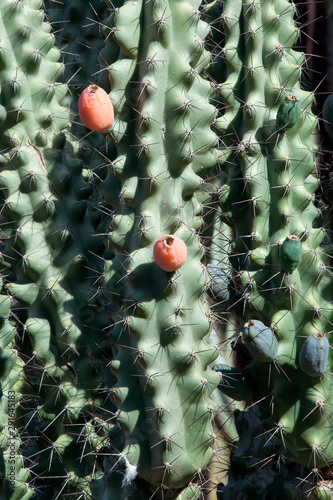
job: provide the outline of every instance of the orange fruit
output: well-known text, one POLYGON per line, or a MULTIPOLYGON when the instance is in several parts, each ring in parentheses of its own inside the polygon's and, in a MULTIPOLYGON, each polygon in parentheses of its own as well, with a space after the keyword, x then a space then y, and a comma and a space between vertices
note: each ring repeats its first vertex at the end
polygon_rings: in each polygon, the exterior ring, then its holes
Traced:
POLYGON ((89 85, 80 95, 78 103, 78 107, 81 120, 86 127, 92 130, 102 132, 108 132, 112 125, 114 120, 114 109, 108 94, 100 87, 96 85, 89 85))
POLYGON ((178 269, 185 263, 187 256, 187 247, 185 243, 182 239, 175 235, 164 235, 158 239, 154 245, 153 252, 154 259, 156 264, 164 270, 170 272, 174 271, 178 269))

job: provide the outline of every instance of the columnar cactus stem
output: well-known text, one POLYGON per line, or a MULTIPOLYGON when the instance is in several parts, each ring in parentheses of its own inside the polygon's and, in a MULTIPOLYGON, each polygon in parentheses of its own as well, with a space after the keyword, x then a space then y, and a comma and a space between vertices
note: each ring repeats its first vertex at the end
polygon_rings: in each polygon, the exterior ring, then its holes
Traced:
POLYGON ((94 296, 99 292, 91 284, 95 273, 102 273, 102 259, 98 257, 103 238, 96 235, 100 221, 91 173, 76 153, 79 148, 70 141, 67 129, 70 120, 69 111, 60 104, 68 91, 66 85, 56 82, 63 69, 49 24, 45 22, 40 1, 24 2, 5 0, 0 7, 1 46, 0 51, 1 69, 0 82, 1 90, 0 163, 2 230, 1 257, 2 289, 1 302, 2 315, 1 330, 1 445, 4 459, 0 465, 4 477, 3 498, 29 498, 37 490, 52 496, 76 492, 89 489, 85 468, 92 470, 94 458, 88 453, 103 443, 109 427, 105 421, 103 431, 98 431, 93 408, 105 406, 98 414, 108 413, 115 408, 108 398, 113 377, 105 371, 104 352, 109 353, 108 343, 101 339, 100 331, 105 327, 105 313, 94 296), (90 400, 96 390, 98 396, 90 400), (81 441, 76 445, 79 434, 81 441))
POLYGON ((202 299, 207 276, 201 262, 203 253, 197 233, 202 223, 201 206, 194 195, 201 185, 202 174, 216 162, 212 149, 216 144, 216 136, 209 128, 215 117, 215 108, 208 102, 212 86, 199 75, 210 58, 202 45, 208 27, 200 18, 198 2, 151 2, 126 2, 115 15, 115 40, 120 48, 119 58, 111 67, 110 75, 112 90, 110 95, 117 111, 113 134, 118 146, 118 157, 110 174, 121 180, 121 205, 109 233, 109 248, 116 254, 107 267, 105 289, 110 301, 109 313, 114 322, 112 337, 118 352, 110 367, 118 379, 114 390, 119 397, 118 421, 127 436, 123 452, 131 465, 136 467, 138 476, 153 486, 151 490, 181 489, 208 465, 213 453, 214 437, 211 422, 215 411, 209 396, 219 380, 207 366, 217 357, 217 350, 206 342, 209 331, 209 308, 202 299), (153 261, 153 245, 161 234, 175 234, 185 241, 188 251, 187 262, 175 273, 164 272, 153 261), (124 66, 128 72, 128 82, 124 77, 124 66))
POLYGON ((333 318, 331 256, 317 192, 319 185, 313 94, 302 89, 306 56, 293 48, 299 37, 295 4, 287 0, 215 0, 207 4, 196 0, 80 1, 2 0, 0 7, 0 239, 1 288, 0 293, 0 444, 1 498, 15 499, 77 497, 93 500, 161 499, 202 500, 221 479, 220 470, 228 472, 228 484, 220 484, 214 493, 226 500, 242 496, 257 498, 263 490, 268 498, 310 497, 325 498, 330 494, 325 481, 333 461, 331 386, 333 318), (77 94, 90 84, 98 84, 116 117, 102 125, 84 117, 80 99, 81 124, 77 113, 77 94), (169 263, 166 258, 181 239, 181 260, 169 263))
MULTIPOLYGON (((221 160, 224 183, 227 172, 230 189, 228 198, 222 202, 222 209, 234 231, 233 250, 229 257, 232 264, 236 297, 228 305, 236 314, 236 326, 244 327, 242 338, 254 359, 246 368, 244 375, 254 390, 251 403, 259 402, 268 436, 273 432, 280 437, 280 445, 275 454, 313 469, 328 466, 333 460, 333 442, 329 436, 330 419, 325 416, 330 410, 332 356, 325 347, 325 361, 321 356, 323 342, 314 343, 310 360, 304 361, 304 341, 311 336, 329 343, 333 313, 332 303, 327 294, 327 285, 331 280, 324 248, 320 246, 325 236, 323 229, 315 226, 319 213, 315 198, 318 181, 315 176, 315 157, 317 149, 313 136, 317 121, 311 111, 313 95, 301 89, 299 81, 305 59, 303 54, 290 48, 296 42, 299 32, 294 22, 295 5, 283 0, 272 2, 264 0, 259 2, 247 1, 237 5, 237 22, 234 2, 223 2, 217 29, 224 32, 223 51, 224 57, 219 75, 217 62, 212 68, 216 88, 220 90, 220 100, 225 105, 223 114, 215 122, 224 145, 221 160), (250 341, 248 334, 250 323, 253 327, 250 341), (306 374, 301 368, 306 365, 306 374)), ((235 384, 235 400, 240 398, 235 384)), ((211 16, 214 8, 207 6, 211 16)))

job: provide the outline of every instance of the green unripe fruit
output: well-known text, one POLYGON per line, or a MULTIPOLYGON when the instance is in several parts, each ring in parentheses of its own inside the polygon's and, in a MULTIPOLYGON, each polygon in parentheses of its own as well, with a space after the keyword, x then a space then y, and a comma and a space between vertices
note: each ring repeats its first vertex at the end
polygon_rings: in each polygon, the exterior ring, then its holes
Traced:
POLYGON ((278 342, 272 330, 264 325, 260 320, 249 320, 244 326, 242 333, 242 337, 250 353, 256 361, 263 362, 270 362, 277 358, 278 350, 278 342))
POLYGON ((329 350, 329 343, 325 335, 320 332, 317 332, 307 337, 301 349, 300 354, 299 360, 300 366, 303 372, 312 377, 317 377, 322 375, 326 370, 326 368, 329 350))
POLYGON ((278 129, 288 129, 294 126, 300 118, 301 114, 301 108, 299 98, 291 95, 287 95, 280 105, 277 114, 276 120, 276 124, 278 129))
POLYGON ((302 259, 302 247, 301 243, 300 238, 295 235, 289 235, 284 241, 281 247, 280 254, 280 260, 282 269, 291 274, 300 264, 302 259))

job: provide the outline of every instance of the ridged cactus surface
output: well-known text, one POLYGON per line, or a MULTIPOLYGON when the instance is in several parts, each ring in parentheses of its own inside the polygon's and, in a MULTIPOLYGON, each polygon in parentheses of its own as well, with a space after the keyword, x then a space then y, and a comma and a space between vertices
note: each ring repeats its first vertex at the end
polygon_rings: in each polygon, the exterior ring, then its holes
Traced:
POLYGON ((211 84, 200 77, 200 73, 210 59, 202 44, 208 29, 198 13, 198 2, 164 2, 125 2, 115 15, 115 41, 119 46, 119 58, 110 66, 111 98, 116 110, 116 118, 112 133, 117 144, 118 155, 104 185, 107 199, 115 177, 121 181, 118 196, 119 210, 109 229, 108 249, 116 255, 108 262, 104 285, 110 304, 107 310, 113 321, 112 339, 118 351, 110 366, 118 381, 114 389, 119 398, 118 422, 127 435, 123 452, 129 463, 137 468, 138 477, 163 490, 182 488, 205 468, 212 457, 215 438, 211 423, 215 407, 209 396, 218 383, 218 376, 207 367, 217 356, 217 349, 207 343, 210 326, 208 306, 203 299, 207 274, 201 261, 204 254, 198 235, 202 222, 202 207, 196 196, 206 170, 216 163, 212 149, 218 141, 210 126, 215 117, 215 108, 209 103, 211 84), (153 244, 163 233, 179 236, 187 245, 188 256, 185 264, 176 272, 162 271, 153 260, 153 244))
MULTIPOLYGON (((305 55, 291 48, 299 37, 299 30, 294 21, 295 5, 286 1, 226 2, 222 4, 207 6, 207 13, 216 23, 215 42, 223 46, 222 54, 214 59, 208 71, 214 79, 220 114, 215 123, 222 142, 220 161, 222 173, 216 180, 216 186, 228 184, 229 194, 221 203, 224 222, 230 226, 233 233, 229 248, 229 262, 224 264, 224 272, 232 276, 234 295, 224 308, 234 326, 234 347, 238 364, 242 369, 242 385, 234 384, 234 399, 243 399, 244 392, 237 392, 246 384, 252 393, 247 402, 249 413, 256 403, 260 408, 265 431, 260 433, 264 441, 277 440, 279 444, 270 458, 271 461, 289 460, 313 469, 327 467, 333 460, 330 413, 332 360, 330 345, 333 318, 330 260, 325 244, 325 229, 319 225, 321 212, 315 195, 319 185, 316 175, 318 149, 314 134, 317 122, 311 110, 314 95, 301 89, 300 81, 305 63, 305 55)), ((225 384, 229 396, 232 379, 226 367, 222 371, 222 391, 225 384)), ((225 344, 225 358, 232 352, 230 337, 225 344)))
POLYGON ((40 1, 21 2, 1 1, 0 11, 1 33, 1 104, 2 116, 0 133, 1 151, 1 263, 2 283, 1 306, 1 412, 2 451, 1 472, 7 478, 1 485, 3 498, 50 498, 89 493, 89 474, 93 473, 96 452, 103 444, 108 432, 107 416, 114 408, 108 397, 108 389, 114 381, 106 365, 111 352, 101 333, 105 325, 105 315, 94 282, 101 272, 102 262, 98 255, 102 247, 98 229, 100 221, 91 171, 78 154, 80 146, 72 140, 67 130, 70 120, 69 112, 61 103, 67 92, 66 85, 57 81, 63 70, 59 51, 55 47, 51 27, 45 20, 40 1), (104 343, 108 354, 104 354, 104 343))

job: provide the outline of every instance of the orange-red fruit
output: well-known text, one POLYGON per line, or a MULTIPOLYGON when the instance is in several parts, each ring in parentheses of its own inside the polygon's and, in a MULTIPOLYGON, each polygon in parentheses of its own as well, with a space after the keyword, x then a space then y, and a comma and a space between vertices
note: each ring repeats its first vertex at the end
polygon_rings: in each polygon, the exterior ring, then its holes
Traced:
POLYGON ((164 235, 157 240, 154 246, 153 251, 154 259, 156 264, 164 270, 169 272, 174 271, 178 269, 185 263, 187 256, 187 248, 185 243, 182 239, 175 235, 164 235))
POLYGON ((89 85, 80 95, 78 103, 78 107, 81 120, 86 127, 92 130, 102 132, 108 132, 113 123, 114 119, 114 109, 111 101, 107 93, 100 87, 96 85, 89 85))

